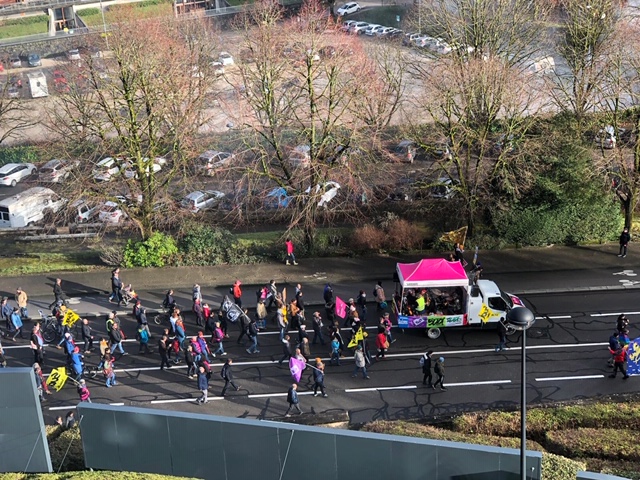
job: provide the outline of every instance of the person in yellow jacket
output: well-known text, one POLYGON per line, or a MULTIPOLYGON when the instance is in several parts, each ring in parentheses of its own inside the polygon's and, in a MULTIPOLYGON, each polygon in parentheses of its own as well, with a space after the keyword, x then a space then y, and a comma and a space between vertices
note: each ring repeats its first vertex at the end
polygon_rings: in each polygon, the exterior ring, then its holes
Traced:
POLYGON ((23 291, 21 287, 18 287, 16 291, 15 299, 18 306, 20 310, 20 314, 23 319, 28 318, 28 314, 27 307, 28 298, 27 293, 23 291))

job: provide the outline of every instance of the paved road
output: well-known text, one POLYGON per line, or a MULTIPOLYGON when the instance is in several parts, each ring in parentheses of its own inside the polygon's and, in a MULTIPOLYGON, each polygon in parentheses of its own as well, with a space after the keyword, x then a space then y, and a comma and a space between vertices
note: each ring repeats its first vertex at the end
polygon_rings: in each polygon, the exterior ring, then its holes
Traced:
MULTIPOLYGON (((429 340, 420 332, 395 333, 397 339, 386 360, 374 363, 370 368, 371 380, 350 377, 354 362, 346 357, 341 367, 327 367, 328 398, 310 398, 310 383, 305 374, 301 383, 302 407, 307 412, 348 411, 352 422, 362 422, 377 419, 431 417, 490 408, 513 408, 519 403, 519 335, 510 339, 511 349, 497 355, 493 350, 497 337, 493 331, 450 329, 437 341, 429 340), (446 357, 448 392, 434 391, 422 387, 418 358, 427 347, 446 357)), ((615 317, 620 311, 635 312, 629 315, 633 326, 640 318, 640 311, 636 311, 634 293, 627 290, 585 293, 526 295, 525 300, 538 316, 538 321, 529 333, 528 350, 528 396, 531 403, 581 399, 608 394, 635 392, 636 378, 625 381, 608 379, 606 340, 615 323, 615 317)), ((137 355, 135 342, 124 343, 130 355, 117 360, 119 386, 111 389, 105 387, 101 378, 89 380, 93 401, 186 411, 202 411, 225 415, 269 419, 279 418, 285 409, 285 394, 290 378, 287 368, 277 364, 280 352, 276 330, 271 325, 260 337, 260 354, 251 356, 235 343, 235 328, 231 327, 231 338, 226 347, 235 362, 235 372, 241 391, 228 393, 226 399, 217 398, 222 387, 218 374, 222 360, 215 359, 211 402, 204 407, 193 404, 196 393, 195 382, 186 378, 186 371, 182 364, 166 372, 158 371, 158 355, 137 355)), ((74 406, 77 400, 75 389, 69 384, 61 392, 55 393, 43 407, 48 420, 74 406)), ((6 347, 11 365, 28 365, 32 359, 27 347, 20 343, 6 347)), ((49 367, 65 363, 61 351, 49 349, 47 359, 49 367)), ((123 329, 132 337, 134 321, 126 317, 123 329)), ((312 347, 313 356, 327 357, 327 348, 312 347)), ((97 356, 90 356, 87 363, 97 364, 97 356)), ((104 325, 96 320, 95 330, 101 331, 104 325)), ((160 327, 152 326, 152 333, 158 333, 160 327)), ((187 326, 189 334, 195 330, 187 326)))

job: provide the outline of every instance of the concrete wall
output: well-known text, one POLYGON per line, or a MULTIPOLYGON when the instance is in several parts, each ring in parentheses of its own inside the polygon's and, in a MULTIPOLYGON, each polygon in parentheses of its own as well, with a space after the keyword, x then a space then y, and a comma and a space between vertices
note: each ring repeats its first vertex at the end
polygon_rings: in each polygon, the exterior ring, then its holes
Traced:
POLYGON ((629 480, 629 479, 617 476, 597 473, 585 472, 578 472, 577 480, 629 480))
POLYGON ((34 374, 32 368, 0 368, 0 472, 26 472, 30 473, 51 472, 52 468, 39 396, 36 387, 34 374))
MULTIPOLYGON (((517 480, 519 470, 519 450, 349 431, 272 422, 126 407, 81 403, 78 409, 86 466, 90 468, 150 472, 209 479, 244 480, 251 478, 266 480, 350 480, 355 478, 455 480, 517 480)), ((540 480, 541 453, 528 451, 528 464, 531 480, 540 480)))

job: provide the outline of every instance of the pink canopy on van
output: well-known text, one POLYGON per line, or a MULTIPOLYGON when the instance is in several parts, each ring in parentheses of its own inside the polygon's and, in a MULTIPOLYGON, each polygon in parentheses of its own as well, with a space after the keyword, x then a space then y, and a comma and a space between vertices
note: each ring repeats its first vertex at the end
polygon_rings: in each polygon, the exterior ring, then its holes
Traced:
POLYGON ((422 287, 426 288, 460 286, 469 286, 469 281, 467 275, 460 261, 450 262, 444 259, 424 259, 416 263, 397 264, 397 271, 400 282, 403 288, 418 288, 422 287))

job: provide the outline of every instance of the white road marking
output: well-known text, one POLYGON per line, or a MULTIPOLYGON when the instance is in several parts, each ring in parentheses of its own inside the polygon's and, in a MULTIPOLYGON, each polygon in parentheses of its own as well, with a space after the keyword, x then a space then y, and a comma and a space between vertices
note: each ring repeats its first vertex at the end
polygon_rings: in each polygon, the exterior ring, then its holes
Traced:
MULTIPOLYGON (((289 394, 286 391, 285 393, 281 393, 261 394, 252 394, 248 395, 248 398, 258 398, 279 397, 285 397, 289 394)), ((313 395, 313 391, 309 391, 305 392, 298 392, 298 396, 305 395, 313 395)))
POLYGON ((400 390, 417 389, 417 385, 407 385, 405 386, 381 387, 362 388, 356 389, 345 389, 344 391, 347 393, 370 392, 373 391, 400 390))
POLYGON ((511 380, 491 380, 489 381, 468 382, 456 383, 448 383, 447 382, 446 387, 468 386, 483 385, 488 385, 507 384, 511 383, 511 380))
POLYGON ((554 377, 538 378, 534 379, 539 382, 550 381, 574 380, 591 379, 595 379, 604 378, 604 375, 601 374, 599 375, 574 376, 562 377, 554 377))
POLYGON ((615 275, 630 276, 637 276, 637 274, 632 270, 626 269, 620 272, 614 273, 613 272, 614 277, 615 275))
MULTIPOLYGON (((187 403, 191 402, 192 403, 196 401, 197 400, 196 396, 191 398, 170 399, 164 400, 155 400, 148 402, 151 404, 159 404, 180 403, 187 403)), ((222 400, 225 398, 223 397, 208 397, 207 403, 208 401, 217 400, 222 400)))
MULTIPOLYGON (((622 312, 620 313, 608 313, 592 314, 589 316, 594 317, 603 317, 618 316, 622 314, 622 312)), ((628 315, 636 315, 640 314, 640 310, 639 312, 626 312, 623 314, 628 315)))
MULTIPOLYGON (((52 411, 63 410, 67 410, 74 409, 78 406, 76 405, 72 405, 68 406, 49 407, 48 410, 52 411)), ((122 402, 118 402, 120 403, 111 403, 108 405, 115 406, 122 406, 126 405, 122 402)))
POLYGON ((573 317, 570 315, 559 315, 557 316, 540 316, 536 317, 535 316, 536 320, 553 319, 569 319, 573 317))

